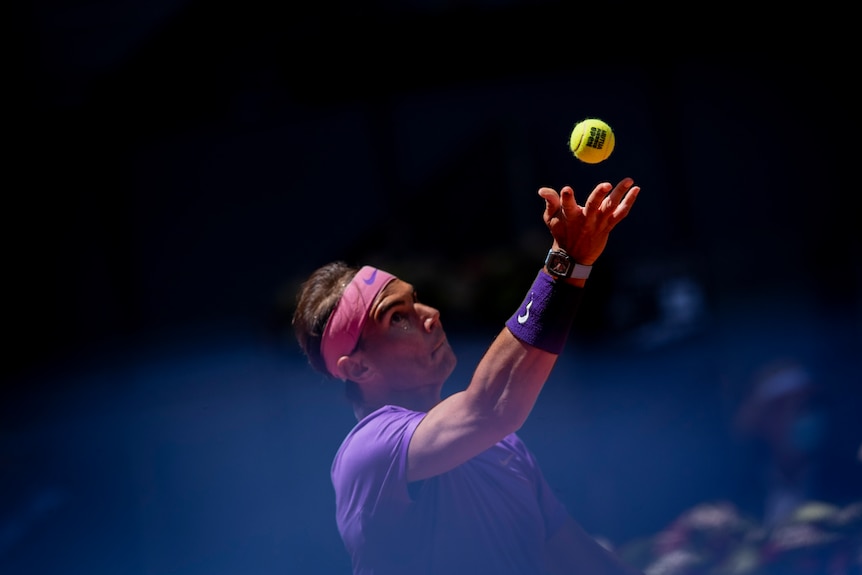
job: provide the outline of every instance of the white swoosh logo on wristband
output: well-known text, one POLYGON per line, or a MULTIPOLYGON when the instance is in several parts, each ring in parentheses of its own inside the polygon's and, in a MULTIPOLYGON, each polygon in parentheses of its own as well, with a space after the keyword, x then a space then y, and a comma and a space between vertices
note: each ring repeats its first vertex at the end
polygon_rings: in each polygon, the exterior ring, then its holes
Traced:
POLYGON ((532 296, 530 302, 526 306, 526 310, 524 315, 518 315, 517 320, 519 324, 525 324, 529 317, 531 307, 533 303, 532 296))

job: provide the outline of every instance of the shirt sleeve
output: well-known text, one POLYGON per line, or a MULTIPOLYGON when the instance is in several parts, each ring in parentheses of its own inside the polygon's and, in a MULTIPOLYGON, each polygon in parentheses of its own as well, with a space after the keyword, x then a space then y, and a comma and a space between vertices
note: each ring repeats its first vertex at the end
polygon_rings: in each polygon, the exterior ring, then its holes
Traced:
POLYGON ((336 454, 331 470, 331 477, 336 495, 336 509, 339 525, 342 530, 349 530, 358 523, 366 523, 367 516, 395 519, 408 507, 411 502, 407 487, 406 466, 409 443, 416 428, 425 414, 393 406, 386 406, 365 417, 347 436, 336 454))

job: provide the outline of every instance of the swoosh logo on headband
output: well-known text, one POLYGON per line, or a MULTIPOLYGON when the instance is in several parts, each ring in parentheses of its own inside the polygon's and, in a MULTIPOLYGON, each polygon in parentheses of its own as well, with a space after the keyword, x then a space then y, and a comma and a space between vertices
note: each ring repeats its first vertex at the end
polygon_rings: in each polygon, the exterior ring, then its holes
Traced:
POLYGON ((367 285, 372 285, 375 281, 378 270, 374 269, 370 276, 367 278, 362 278, 362 281, 367 285))

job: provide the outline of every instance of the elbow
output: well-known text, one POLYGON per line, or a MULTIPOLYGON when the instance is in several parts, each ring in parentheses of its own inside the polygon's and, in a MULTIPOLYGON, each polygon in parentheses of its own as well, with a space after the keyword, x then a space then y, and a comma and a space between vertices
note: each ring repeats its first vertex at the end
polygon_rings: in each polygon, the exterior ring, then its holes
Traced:
POLYGON ((514 402, 501 402, 496 406, 494 419, 495 419, 503 436, 519 431, 526 422, 531 410, 531 406, 526 406, 522 403, 514 402))
POLYGON ((471 386, 465 391, 472 413, 478 418, 482 420, 487 429, 494 429, 496 434, 501 437, 517 431, 523 427, 535 404, 540 386, 535 386, 523 385, 471 386))
POLYGON ((519 431, 526 421, 529 414, 529 409, 525 409, 523 403, 513 400, 504 396, 492 399, 487 397, 474 397, 471 407, 468 411, 470 419, 475 420, 477 426, 481 427, 484 431, 495 437, 497 441, 510 434, 519 431))

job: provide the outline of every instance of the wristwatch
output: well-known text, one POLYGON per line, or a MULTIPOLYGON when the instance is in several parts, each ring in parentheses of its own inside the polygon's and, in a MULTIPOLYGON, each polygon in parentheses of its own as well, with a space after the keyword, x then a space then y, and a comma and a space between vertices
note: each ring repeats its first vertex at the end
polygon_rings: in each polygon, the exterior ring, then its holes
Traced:
POLYGON ((544 263, 549 274, 557 278, 564 278, 587 279, 593 266, 582 265, 577 263, 564 251, 551 249, 548 254, 544 263))

